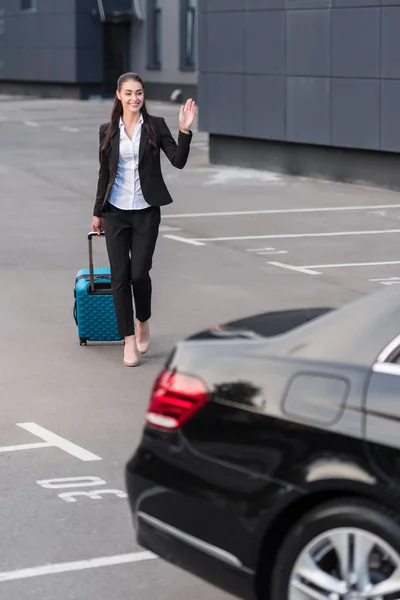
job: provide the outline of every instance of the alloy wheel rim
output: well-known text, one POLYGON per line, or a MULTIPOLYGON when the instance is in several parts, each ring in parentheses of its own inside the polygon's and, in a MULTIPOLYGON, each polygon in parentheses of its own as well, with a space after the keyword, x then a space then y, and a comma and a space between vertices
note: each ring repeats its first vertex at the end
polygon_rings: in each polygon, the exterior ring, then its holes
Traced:
POLYGON ((288 600, 400 600, 400 555, 394 548, 377 535, 363 529, 343 527, 329 530, 319 535, 306 545, 299 555, 294 565, 289 579, 288 600))

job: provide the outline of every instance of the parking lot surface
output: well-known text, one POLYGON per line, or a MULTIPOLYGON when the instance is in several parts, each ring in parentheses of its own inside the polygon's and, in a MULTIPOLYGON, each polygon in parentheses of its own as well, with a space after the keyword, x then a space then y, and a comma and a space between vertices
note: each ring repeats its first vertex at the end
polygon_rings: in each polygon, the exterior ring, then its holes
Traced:
MULTIPOLYGON (((336 306, 382 286, 400 283, 400 260, 397 248, 400 234, 400 198, 397 192, 289 177, 271 173, 208 165, 207 135, 195 131, 189 164, 180 172, 164 161, 164 175, 175 201, 165 208, 153 268, 154 295, 151 351, 137 370, 123 368, 121 344, 92 344, 80 348, 72 313, 75 272, 87 265, 87 233, 90 229, 98 166, 98 126, 109 118, 110 102, 2 98, 0 102, 0 167, 1 183, 0 262, 2 281, 0 304, 2 418, 0 424, 0 599, 62 600, 84 598, 152 600, 189 597, 195 600, 227 600, 229 596, 170 566, 136 546, 124 489, 123 468, 139 441, 151 385, 173 343, 198 329, 257 312, 304 306, 336 306)), ((152 113, 164 116, 176 136, 179 106, 150 103, 152 113)), ((103 240, 95 240, 95 266, 108 265, 103 240)))

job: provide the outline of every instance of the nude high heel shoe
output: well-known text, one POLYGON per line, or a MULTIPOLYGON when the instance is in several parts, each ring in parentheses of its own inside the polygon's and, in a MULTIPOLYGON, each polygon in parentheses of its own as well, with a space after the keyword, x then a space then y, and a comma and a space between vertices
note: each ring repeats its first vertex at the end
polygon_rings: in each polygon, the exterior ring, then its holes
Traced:
POLYGON ((149 321, 143 322, 137 321, 137 332, 136 343, 137 349, 140 354, 144 355, 148 352, 150 345, 150 338, 149 321))
POLYGON ((136 354, 136 343, 135 336, 128 336, 133 339, 133 344, 131 339, 128 345, 124 339, 124 353, 123 364, 128 367, 135 367, 139 365, 139 360, 136 354))

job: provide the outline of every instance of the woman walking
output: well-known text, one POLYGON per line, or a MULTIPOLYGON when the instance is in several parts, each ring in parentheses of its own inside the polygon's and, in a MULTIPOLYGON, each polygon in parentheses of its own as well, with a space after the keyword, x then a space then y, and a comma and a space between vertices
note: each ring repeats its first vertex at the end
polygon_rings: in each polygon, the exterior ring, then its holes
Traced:
POLYGON ((99 158, 100 164, 97 191, 93 214, 92 229, 99 234, 104 229, 108 256, 110 263, 113 293, 119 334, 124 338, 124 365, 133 367, 139 364, 138 353, 144 354, 149 350, 150 338, 149 321, 151 314, 152 283, 150 273, 161 218, 160 207, 171 203, 172 199, 163 179, 160 161, 160 149, 164 152, 174 167, 182 169, 187 162, 192 136, 190 129, 196 115, 195 102, 190 99, 181 107, 179 115, 179 136, 176 144, 164 119, 150 116, 146 108, 143 81, 136 73, 126 73, 119 78, 110 122, 100 126, 99 139, 99 158), (132 291, 135 305, 135 316, 132 301, 132 291))

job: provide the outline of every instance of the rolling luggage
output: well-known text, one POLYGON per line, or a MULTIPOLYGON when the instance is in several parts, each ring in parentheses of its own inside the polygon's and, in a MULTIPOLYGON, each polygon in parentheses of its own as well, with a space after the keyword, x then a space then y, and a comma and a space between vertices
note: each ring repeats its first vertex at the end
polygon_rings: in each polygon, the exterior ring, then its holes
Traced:
POLYGON ((111 277, 110 268, 93 268, 93 255, 92 238, 97 236, 96 232, 90 232, 88 236, 89 252, 89 269, 79 270, 76 276, 74 292, 75 301, 74 306, 74 316, 78 331, 80 345, 87 345, 87 341, 118 341, 122 339, 118 332, 114 303, 111 286, 111 277))

